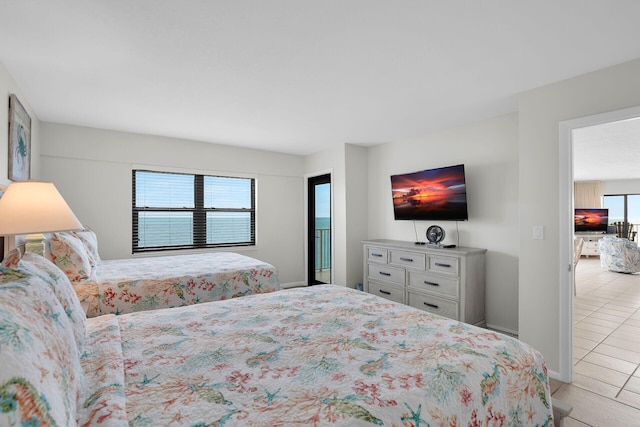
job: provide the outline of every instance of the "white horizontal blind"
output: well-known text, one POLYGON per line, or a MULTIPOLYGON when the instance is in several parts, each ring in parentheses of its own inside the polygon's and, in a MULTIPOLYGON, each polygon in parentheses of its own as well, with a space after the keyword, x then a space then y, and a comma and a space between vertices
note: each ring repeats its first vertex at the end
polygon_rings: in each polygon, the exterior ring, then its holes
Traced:
POLYGON ((133 236, 132 245, 134 253, 144 251, 186 249, 208 247, 251 245, 255 244, 255 180, 250 178, 223 177, 138 170, 133 170, 133 236))

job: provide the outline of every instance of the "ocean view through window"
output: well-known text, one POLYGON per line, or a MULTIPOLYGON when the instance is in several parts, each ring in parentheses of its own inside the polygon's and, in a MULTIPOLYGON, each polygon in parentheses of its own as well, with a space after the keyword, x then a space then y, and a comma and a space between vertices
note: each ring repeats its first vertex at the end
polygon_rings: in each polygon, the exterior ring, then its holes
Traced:
POLYGON ((143 170, 133 170, 132 248, 134 253, 150 251, 255 245, 255 179, 251 178, 203 175, 143 170))
POLYGON ((612 194, 603 196, 603 206, 609 210, 609 224, 621 224, 621 236, 634 238, 635 233, 640 229, 640 194, 612 194))

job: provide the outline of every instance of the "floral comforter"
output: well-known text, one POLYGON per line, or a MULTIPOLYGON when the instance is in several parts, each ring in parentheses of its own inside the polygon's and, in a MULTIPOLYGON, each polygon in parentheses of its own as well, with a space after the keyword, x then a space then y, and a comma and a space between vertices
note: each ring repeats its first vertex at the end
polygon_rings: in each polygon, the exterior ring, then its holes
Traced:
POLYGON ((99 261, 93 279, 73 283, 74 288, 88 317, 109 314, 120 314, 153 309, 185 306, 197 303, 221 300, 251 294, 271 292, 279 289, 278 274, 274 266, 256 259, 230 252, 218 252, 197 254, 99 261))
POLYGON ((328 425, 351 426, 553 426, 553 421, 547 373, 542 356, 529 346, 513 338, 428 313, 334 284, 285 290, 209 304, 88 319, 88 343, 83 362, 87 384, 80 425, 179 426, 253 426, 328 425), (122 352, 120 361, 113 353, 122 352))

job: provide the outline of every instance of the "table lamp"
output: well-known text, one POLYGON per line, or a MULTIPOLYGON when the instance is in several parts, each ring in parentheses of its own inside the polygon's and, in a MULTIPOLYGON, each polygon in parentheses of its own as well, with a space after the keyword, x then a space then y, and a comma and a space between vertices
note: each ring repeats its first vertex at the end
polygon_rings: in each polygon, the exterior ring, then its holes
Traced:
POLYGON ((27 234, 25 251, 37 253, 44 256, 45 250, 43 233, 47 232, 77 230, 83 227, 52 182, 30 181, 11 182, 0 199, 0 235, 16 235, 27 234))

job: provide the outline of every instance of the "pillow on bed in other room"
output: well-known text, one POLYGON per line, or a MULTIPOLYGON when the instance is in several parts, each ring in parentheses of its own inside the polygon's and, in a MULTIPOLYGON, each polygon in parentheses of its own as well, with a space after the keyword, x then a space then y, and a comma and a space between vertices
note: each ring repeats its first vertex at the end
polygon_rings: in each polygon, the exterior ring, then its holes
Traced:
POLYGON ((74 236, 78 238, 84 245, 88 255, 90 262, 93 268, 98 264, 100 260, 100 256, 98 250, 98 242, 97 237, 94 231, 88 228, 83 229, 85 230, 69 232, 74 236))
POLYGON ((56 232, 52 234, 50 245, 51 257, 54 263, 66 274, 70 281, 75 282, 90 278, 93 272, 88 252, 81 240, 69 233, 60 232, 56 232))
POLYGON ((51 292, 50 287, 39 278, 20 271, 0 267, 3 284, 0 288, 0 367, 0 426, 50 425, 67 426, 76 425, 77 404, 79 396, 82 373, 80 363, 80 356, 76 346, 69 322, 58 300, 51 292), (13 281, 6 281, 10 277, 14 277, 13 281))
POLYGON ((24 252, 23 247, 18 246, 13 249, 5 256, 0 265, 3 267, 16 268, 24 252))
POLYGON ((51 290, 62 306, 70 322, 78 349, 81 354, 83 353, 86 337, 86 328, 87 318, 78 298, 67 276, 55 265, 47 259, 34 253, 26 252, 22 257, 17 267, 18 271, 28 273, 40 278, 49 285, 51 290))

